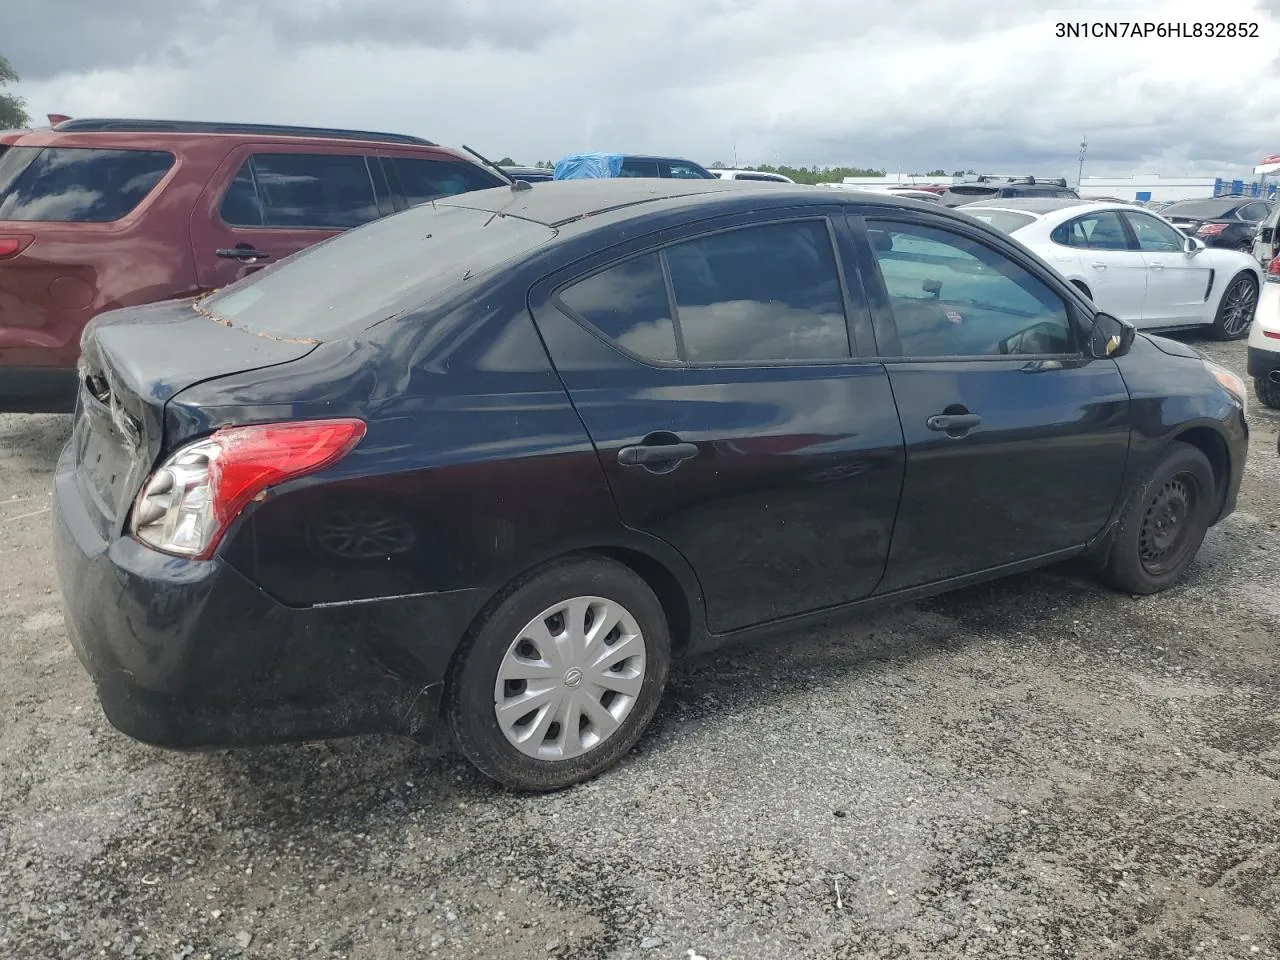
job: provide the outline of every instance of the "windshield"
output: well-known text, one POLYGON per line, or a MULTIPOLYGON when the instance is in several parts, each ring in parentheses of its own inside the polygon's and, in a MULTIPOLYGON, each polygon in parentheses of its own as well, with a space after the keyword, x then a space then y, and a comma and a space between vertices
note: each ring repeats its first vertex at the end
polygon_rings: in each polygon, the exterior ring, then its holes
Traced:
POLYGON ((1216 219, 1226 217, 1232 209, 1239 205, 1240 201, 1232 199, 1227 201, 1219 200, 1192 200, 1175 202, 1163 208, 1161 212, 1163 216, 1171 218, 1182 217, 1201 219, 1216 219))
POLYGON ((1012 211, 975 209, 969 206, 965 211, 977 219, 1005 233, 1010 233, 1033 222, 1037 219, 1034 215, 1012 211))
POLYGON ((527 220, 459 207, 426 204, 343 233, 240 281, 200 301, 197 309, 232 325, 281 336, 320 339, 344 329, 361 329, 417 306, 455 284, 468 280, 524 253, 554 237, 555 230, 527 220))

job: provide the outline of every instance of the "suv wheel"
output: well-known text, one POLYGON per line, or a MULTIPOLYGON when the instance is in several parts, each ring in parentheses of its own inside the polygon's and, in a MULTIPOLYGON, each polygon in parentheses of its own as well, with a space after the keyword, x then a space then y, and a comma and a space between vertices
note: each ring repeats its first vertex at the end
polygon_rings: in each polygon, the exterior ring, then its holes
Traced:
POLYGON ((660 602, 642 579, 625 567, 600 557, 558 562, 536 571, 517 584, 485 617, 452 667, 446 693, 446 714, 462 753, 483 773, 508 788, 532 791, 554 791, 593 777, 615 764, 636 743, 656 710, 669 670, 670 646, 668 627, 660 602))
POLYGON ((1271 409, 1280 409, 1280 383, 1271 380, 1269 376, 1263 376, 1254 378, 1255 391, 1260 402, 1265 406, 1271 409))
POLYGON ((1216 501, 1214 474, 1209 461, 1199 449, 1182 442, 1174 442, 1145 481, 1137 485, 1125 507, 1103 574, 1112 585, 1131 594, 1146 595, 1160 592, 1177 582, 1194 559, 1209 526, 1216 501))

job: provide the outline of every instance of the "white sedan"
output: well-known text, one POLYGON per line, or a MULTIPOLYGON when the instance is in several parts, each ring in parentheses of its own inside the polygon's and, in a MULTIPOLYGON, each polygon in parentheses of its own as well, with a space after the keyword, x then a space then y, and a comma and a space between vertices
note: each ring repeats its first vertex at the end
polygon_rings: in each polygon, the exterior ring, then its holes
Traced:
POLYGON ((1125 203, 1032 198, 979 201, 956 209, 1007 233, 1050 264, 1106 312, 1144 329, 1205 326, 1215 339, 1234 340, 1247 336, 1253 320, 1264 275, 1258 262, 1248 254, 1233 250, 1206 248, 1202 241, 1186 236, 1158 215, 1125 203))
POLYGON ((1280 409, 1280 256, 1271 259, 1259 300, 1257 317, 1249 336, 1247 356, 1248 372, 1254 380, 1255 390, 1260 401, 1269 408, 1280 409))

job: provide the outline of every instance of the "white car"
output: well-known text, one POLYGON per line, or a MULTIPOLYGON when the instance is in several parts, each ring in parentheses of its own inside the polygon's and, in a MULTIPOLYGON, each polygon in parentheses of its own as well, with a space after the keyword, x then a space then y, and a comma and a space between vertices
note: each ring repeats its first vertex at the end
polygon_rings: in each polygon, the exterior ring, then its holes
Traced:
POLYGON ((1256 319, 1251 329, 1248 344, 1248 373, 1254 380, 1255 390, 1261 403, 1269 408, 1280 409, 1280 256, 1271 259, 1264 283, 1259 297, 1256 319))
POLYGON ((1249 254, 1234 250, 1207 248, 1201 240, 1184 235, 1159 215, 1126 203, 1031 198, 979 201, 956 209, 1005 232, 1042 258, 1095 302, 1100 309, 1143 329, 1205 326, 1215 339, 1234 340, 1246 336, 1252 323, 1264 277, 1259 263, 1249 254))
POLYGON ((720 179, 768 182, 795 183, 792 179, 781 174, 761 171, 732 169, 713 169, 712 172, 716 174, 720 179))

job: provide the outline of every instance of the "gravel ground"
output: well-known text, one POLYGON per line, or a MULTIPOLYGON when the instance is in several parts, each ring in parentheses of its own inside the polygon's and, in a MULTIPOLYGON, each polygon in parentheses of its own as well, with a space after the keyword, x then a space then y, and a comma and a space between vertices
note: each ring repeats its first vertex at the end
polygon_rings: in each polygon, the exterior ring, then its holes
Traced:
MULTIPOLYGON (((200 755, 166 753, 130 741, 107 725, 63 632, 47 537, 50 471, 69 427, 67 417, 0 416, 0 958, 592 957, 627 958, 977 957, 1280 957, 1280 677, 1275 642, 1280 624, 1278 416, 1255 406, 1250 412, 1253 446, 1237 514, 1213 531, 1185 585, 1158 598, 1134 599, 1104 591, 1071 567, 1033 574, 865 619, 678 665, 652 731, 617 771, 564 794, 532 798, 497 791, 454 756, 434 759, 391 737, 200 755)), ((1198 344, 1243 374, 1245 346, 1198 344)))

